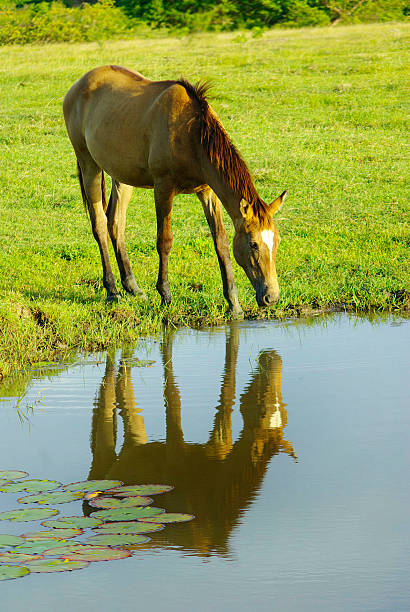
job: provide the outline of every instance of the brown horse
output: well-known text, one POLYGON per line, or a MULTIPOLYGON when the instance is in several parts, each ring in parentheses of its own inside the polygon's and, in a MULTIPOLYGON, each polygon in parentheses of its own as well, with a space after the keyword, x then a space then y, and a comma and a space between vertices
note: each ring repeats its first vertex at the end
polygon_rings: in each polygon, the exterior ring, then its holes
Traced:
POLYGON ((168 278, 168 259, 172 243, 172 204, 175 194, 195 192, 202 204, 212 235, 222 275, 224 296, 235 315, 241 312, 229 255, 229 244, 222 218, 221 202, 231 217, 235 230, 233 250, 236 261, 245 271, 256 292, 256 300, 260 306, 270 306, 280 298, 275 261, 280 238, 272 216, 282 205, 286 191, 269 205, 262 200, 256 190, 247 167, 206 99, 207 84, 192 85, 185 81, 152 81, 133 71, 117 66, 103 66, 88 72, 67 92, 63 106, 67 130, 77 158, 83 200, 89 212, 94 236, 99 246, 103 265, 103 282, 109 302, 119 298, 108 254, 108 233, 112 241, 124 289, 134 295, 143 295, 134 278, 125 246, 124 238, 127 207, 134 187, 154 188, 157 223, 157 248, 159 255, 159 272, 157 286, 163 305, 172 302, 168 278), (112 177, 112 189, 108 206, 105 200, 104 171, 112 177))

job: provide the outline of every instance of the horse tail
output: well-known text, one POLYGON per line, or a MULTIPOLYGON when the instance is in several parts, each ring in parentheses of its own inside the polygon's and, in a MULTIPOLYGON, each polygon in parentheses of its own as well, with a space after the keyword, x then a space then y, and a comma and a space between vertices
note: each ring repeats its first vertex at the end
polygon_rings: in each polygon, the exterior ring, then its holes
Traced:
POLYGON ((101 170, 101 185, 102 199, 102 203, 104 212, 108 211, 107 210, 106 190, 105 185, 105 175, 103 170, 101 170))
MULTIPOLYGON (((77 159, 77 166, 78 176, 81 192, 83 203, 87 214, 89 214, 89 208, 90 204, 85 190, 82 172, 79 163, 77 159)), ((105 177, 104 172, 105 171, 101 170, 101 186, 102 204, 105 213, 107 209, 106 193, 105 182, 105 177)))
POLYGON ((85 190, 83 178, 81 168, 77 158, 77 168, 78 178, 80 186, 82 198, 85 210, 88 215, 89 213, 89 203, 85 190))

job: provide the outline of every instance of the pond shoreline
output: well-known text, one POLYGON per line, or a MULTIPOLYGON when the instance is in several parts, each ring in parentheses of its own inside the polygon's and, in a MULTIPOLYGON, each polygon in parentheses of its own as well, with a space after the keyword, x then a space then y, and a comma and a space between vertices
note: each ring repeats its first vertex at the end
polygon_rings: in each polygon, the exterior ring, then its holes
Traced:
MULTIPOLYGON (((186 327, 194 329, 215 327, 232 320, 232 316, 227 311, 218 317, 178 314, 173 307, 165 307, 155 319, 150 318, 140 319, 136 311, 129 308, 125 300, 114 306, 107 306, 103 304, 104 310, 100 312, 100 333, 96 333, 95 325, 98 321, 71 321, 72 327, 64 327, 48 313, 36 307, 29 308, 18 304, 13 304, 8 318, 2 317, 2 335, 0 341, 0 382, 16 373, 22 373, 37 363, 69 361, 80 352, 97 352, 159 334, 164 326, 175 329, 186 327), (73 334, 73 326, 77 333, 73 334)), ((339 313, 373 316, 380 316, 393 314, 406 318, 410 310, 409 303, 405 303, 403 308, 387 309, 366 309, 354 308, 345 303, 337 303, 317 308, 313 308, 307 305, 299 305, 284 310, 274 309, 245 311, 242 321, 255 321, 262 320, 282 322, 339 313)))

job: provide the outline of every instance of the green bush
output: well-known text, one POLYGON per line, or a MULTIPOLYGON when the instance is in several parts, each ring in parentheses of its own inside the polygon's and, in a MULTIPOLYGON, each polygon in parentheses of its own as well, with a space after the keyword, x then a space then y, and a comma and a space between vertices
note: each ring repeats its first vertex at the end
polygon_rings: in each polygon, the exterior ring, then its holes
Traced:
POLYGON ((135 33, 138 24, 132 20, 119 8, 115 7, 112 0, 100 0, 95 5, 84 4, 79 8, 67 8, 60 2, 32 4, 19 9, 1 11, 0 16, 0 44, 20 44, 38 42, 69 42, 92 41, 120 37, 124 38, 135 33))
POLYGON ((286 27, 322 26, 329 25, 330 21, 330 17, 328 13, 316 6, 311 6, 303 0, 291 0, 288 6, 288 15, 284 20, 286 27))
MULTIPOLYGON (((364 3, 349 15, 348 9, 342 17, 342 21, 345 23, 372 22, 401 21, 405 15, 409 7, 407 0, 371 0, 364 3)), ((356 5, 357 1, 353 4, 356 5)))

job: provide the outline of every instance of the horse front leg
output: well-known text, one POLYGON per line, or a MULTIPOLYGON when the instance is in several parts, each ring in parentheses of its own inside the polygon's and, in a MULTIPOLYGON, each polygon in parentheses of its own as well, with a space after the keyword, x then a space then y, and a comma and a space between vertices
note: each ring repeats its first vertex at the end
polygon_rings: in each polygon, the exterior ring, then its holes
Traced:
POLYGON ((172 204, 175 193, 172 183, 165 180, 155 182, 154 188, 154 192, 157 221, 157 249, 159 256, 159 269, 156 287, 161 297, 161 305, 165 305, 170 304, 172 300, 168 276, 168 261, 173 239, 172 222, 172 204))
POLYGON ((226 231, 223 223, 221 202, 211 188, 199 191, 197 195, 202 205, 208 224, 210 228, 221 273, 223 288, 223 293, 228 305, 229 309, 236 318, 240 318, 244 315, 238 298, 238 294, 233 274, 229 250, 229 243, 226 231))
POLYGON ((122 286, 128 293, 147 299, 143 292, 137 284, 134 276, 131 267, 125 244, 125 238, 126 216, 127 208, 132 195, 133 187, 116 181, 112 178, 112 189, 107 211, 108 227, 121 277, 122 286))

